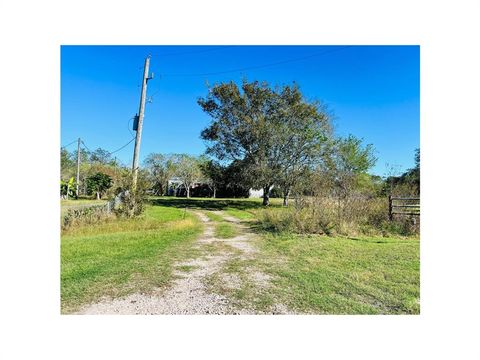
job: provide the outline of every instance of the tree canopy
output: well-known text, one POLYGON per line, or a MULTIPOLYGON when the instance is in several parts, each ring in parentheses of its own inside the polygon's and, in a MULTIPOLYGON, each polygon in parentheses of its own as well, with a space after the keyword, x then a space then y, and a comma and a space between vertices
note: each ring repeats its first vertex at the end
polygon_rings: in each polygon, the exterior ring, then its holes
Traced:
POLYGON ((266 82, 248 82, 244 80, 240 88, 233 82, 218 84, 209 89, 208 96, 197 101, 204 111, 212 117, 210 125, 202 131, 201 137, 208 142, 207 153, 222 161, 234 162, 243 168, 242 180, 247 186, 264 189, 264 205, 268 205, 268 194, 273 184, 283 184, 287 195, 294 182, 299 180, 298 173, 308 167, 320 157, 322 144, 326 143, 330 135, 330 127, 329 116, 318 102, 307 102, 296 85, 273 88, 266 82))

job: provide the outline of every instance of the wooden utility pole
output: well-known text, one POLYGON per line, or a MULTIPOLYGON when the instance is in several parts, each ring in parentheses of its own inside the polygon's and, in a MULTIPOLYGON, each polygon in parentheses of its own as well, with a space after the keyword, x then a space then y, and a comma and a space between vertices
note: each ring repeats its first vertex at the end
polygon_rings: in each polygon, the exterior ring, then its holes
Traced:
POLYGON ((148 76, 149 71, 150 55, 145 60, 144 70, 143 77, 141 94, 139 110, 138 117, 138 122, 136 128, 136 138, 134 150, 133 163, 132 167, 133 179, 133 189, 137 188, 136 187, 138 172, 138 166, 140 147, 142 132, 143 119, 144 115, 147 86, 148 80, 153 79, 153 73, 151 77, 148 76))
POLYGON ((79 182, 80 164, 81 159, 80 146, 81 140, 82 139, 78 138, 77 153, 77 164, 76 183, 76 195, 78 199, 79 193, 79 182))

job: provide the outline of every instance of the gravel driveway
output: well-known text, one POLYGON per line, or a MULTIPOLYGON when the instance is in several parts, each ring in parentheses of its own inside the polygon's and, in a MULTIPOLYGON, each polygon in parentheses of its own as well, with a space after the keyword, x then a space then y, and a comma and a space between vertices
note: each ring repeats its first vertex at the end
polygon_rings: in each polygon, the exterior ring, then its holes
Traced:
MULTIPOLYGON (((222 287, 236 289, 239 285, 239 279, 234 275, 222 273, 222 267, 235 256, 247 259, 255 256, 257 251, 252 242, 255 235, 237 219, 226 215, 220 212, 216 212, 238 229, 238 235, 229 239, 219 239, 214 236, 214 224, 203 212, 194 212, 204 224, 204 232, 194 245, 203 254, 195 259, 187 262, 177 263, 174 275, 176 279, 167 290, 156 290, 148 294, 136 293, 120 299, 107 299, 83 308, 76 314, 139 314, 143 315, 168 314, 278 314, 288 313, 286 308, 280 305, 276 305, 266 312, 259 312, 250 307, 242 308, 230 300, 227 296, 215 293, 208 285, 208 279, 215 275, 221 274, 222 287)), ((269 286, 269 277, 257 270, 251 274, 251 280, 257 287, 264 287, 269 286)))

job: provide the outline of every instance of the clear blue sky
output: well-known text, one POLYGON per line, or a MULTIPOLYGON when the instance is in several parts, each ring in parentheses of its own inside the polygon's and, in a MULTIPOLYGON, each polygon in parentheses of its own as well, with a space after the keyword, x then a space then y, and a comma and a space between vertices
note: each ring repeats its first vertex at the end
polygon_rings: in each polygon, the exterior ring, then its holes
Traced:
MULTIPOLYGON (((289 84, 295 81, 307 98, 321 100, 335 113, 335 133, 343 136, 352 134, 375 146, 378 161, 371 173, 386 175, 386 163, 397 165, 403 171, 414 166, 414 149, 419 147, 420 97, 420 47, 414 46, 211 46, 61 46, 61 144, 66 145, 80 136, 91 150, 101 147, 112 152, 130 140, 129 119, 138 112, 141 76, 145 56, 151 55, 151 69, 156 77, 148 83, 147 96, 153 95, 153 102, 146 105, 140 157, 142 161, 150 152, 202 154, 206 148, 199 133, 210 122, 196 102, 197 98, 207 94, 206 84, 232 80, 238 82, 242 79, 267 81, 271 84, 289 84), (237 70, 221 74, 210 73, 237 70)), ((130 165, 132 160, 134 142, 114 155, 124 163, 130 165)), ((75 145, 69 145, 68 150, 75 151, 75 145)))

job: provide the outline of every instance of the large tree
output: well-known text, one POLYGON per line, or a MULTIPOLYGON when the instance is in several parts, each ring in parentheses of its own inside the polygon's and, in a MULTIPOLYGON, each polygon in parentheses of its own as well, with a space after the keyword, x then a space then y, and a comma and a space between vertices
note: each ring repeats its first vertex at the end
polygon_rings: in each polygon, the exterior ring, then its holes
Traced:
POLYGON ((300 178, 299 173, 320 154, 319 144, 325 141, 328 131, 328 116, 322 111, 317 103, 309 103, 304 99, 296 85, 272 89, 266 82, 243 82, 240 88, 233 82, 217 84, 210 89, 208 96, 197 101, 204 111, 212 117, 212 123, 200 134, 208 143, 207 153, 216 157, 221 161, 231 161, 242 167, 242 182, 250 187, 263 189, 263 205, 269 205, 269 191, 274 184, 282 184, 287 200, 292 184, 300 178))
POLYGON ((212 117, 211 125, 202 131, 201 137, 209 142, 207 153, 216 157, 221 161, 236 161, 245 167, 244 176, 248 186, 264 189, 264 204, 268 204, 268 193, 273 183, 275 168, 275 164, 271 162, 271 116, 273 112, 273 92, 267 84, 257 82, 249 83, 244 81, 240 89, 234 82, 218 84, 211 88, 206 98, 201 98, 197 101, 204 111, 212 117))
POLYGON ((278 154, 277 161, 280 170, 276 176, 276 183, 280 188, 283 194, 283 205, 288 207, 288 200, 292 188, 302 182, 301 180, 307 178, 307 173, 325 156, 331 145, 331 130, 330 117, 324 106, 318 102, 309 102, 304 99, 298 87, 294 86, 284 86, 278 95, 273 137, 274 137, 274 153, 278 154))

